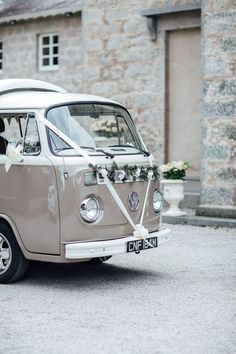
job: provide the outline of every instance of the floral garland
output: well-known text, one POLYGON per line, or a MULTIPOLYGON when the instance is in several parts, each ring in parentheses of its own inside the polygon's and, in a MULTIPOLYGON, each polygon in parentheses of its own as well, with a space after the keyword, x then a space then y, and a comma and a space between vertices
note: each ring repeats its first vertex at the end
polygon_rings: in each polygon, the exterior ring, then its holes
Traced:
MULTIPOLYGON (((135 181, 138 179, 143 181, 147 181, 148 179, 148 173, 151 171, 155 180, 159 179, 159 170, 157 165, 146 167, 134 165, 128 165, 128 164, 121 166, 119 166, 113 161, 112 165, 109 167, 106 166, 105 169, 108 173, 107 176, 112 183, 115 183, 116 180, 123 181, 121 182, 125 182, 129 179, 133 179, 131 180, 135 181)), ((95 174, 99 173, 101 178, 102 177, 100 173, 100 172, 102 168, 101 166, 89 164, 89 167, 92 168, 95 174)))

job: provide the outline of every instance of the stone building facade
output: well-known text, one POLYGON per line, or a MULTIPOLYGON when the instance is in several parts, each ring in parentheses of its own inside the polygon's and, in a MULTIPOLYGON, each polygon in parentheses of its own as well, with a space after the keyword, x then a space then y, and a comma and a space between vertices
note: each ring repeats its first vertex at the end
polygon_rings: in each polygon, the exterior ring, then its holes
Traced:
POLYGON ((202 94, 203 98, 202 117, 202 138, 201 183, 202 187, 201 196, 201 204, 228 206, 235 207, 236 203, 236 5, 235 1, 225 0, 221 1, 204 1, 202 12, 202 26, 203 36, 202 47, 203 67, 202 71, 203 75, 203 84, 202 94))
POLYGON ((227 215, 235 218, 236 206, 236 32, 236 5, 234 0, 128 0, 71 0, 63 1, 53 0, 40 2, 23 0, 5 0, 0 6, 0 44, 2 41, 2 68, 0 78, 27 77, 48 81, 60 85, 69 90, 96 94, 114 99, 128 107, 148 147, 154 154, 159 164, 172 159, 190 159, 193 167, 189 174, 186 193, 190 193, 190 199, 200 203, 197 212, 201 214, 227 215), (54 70, 40 70, 38 65, 39 57, 39 36, 55 33, 59 36, 59 66, 54 70))

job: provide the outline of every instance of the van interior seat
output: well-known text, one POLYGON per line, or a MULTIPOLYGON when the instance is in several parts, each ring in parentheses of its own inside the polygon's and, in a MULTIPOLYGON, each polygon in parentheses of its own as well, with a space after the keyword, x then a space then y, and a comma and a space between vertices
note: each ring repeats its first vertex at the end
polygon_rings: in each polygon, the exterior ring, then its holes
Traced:
POLYGON ((8 142, 5 138, 1 136, 1 132, 2 134, 5 130, 5 126, 4 122, 2 118, 0 118, 0 154, 6 154, 6 150, 8 142))

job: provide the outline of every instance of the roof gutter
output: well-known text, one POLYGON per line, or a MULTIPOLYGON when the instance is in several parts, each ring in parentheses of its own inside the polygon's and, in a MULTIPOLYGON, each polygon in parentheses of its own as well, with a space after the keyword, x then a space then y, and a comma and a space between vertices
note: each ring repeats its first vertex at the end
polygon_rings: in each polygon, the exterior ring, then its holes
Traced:
POLYGON ((24 21, 41 18, 52 17, 60 15, 67 17, 68 17, 76 13, 82 12, 82 5, 78 5, 80 6, 74 6, 57 9, 54 9, 37 12, 29 13, 25 13, 17 15, 13 15, 4 17, 0 17, 0 24, 4 24, 8 23, 10 24, 14 22, 15 23, 19 21, 24 21))

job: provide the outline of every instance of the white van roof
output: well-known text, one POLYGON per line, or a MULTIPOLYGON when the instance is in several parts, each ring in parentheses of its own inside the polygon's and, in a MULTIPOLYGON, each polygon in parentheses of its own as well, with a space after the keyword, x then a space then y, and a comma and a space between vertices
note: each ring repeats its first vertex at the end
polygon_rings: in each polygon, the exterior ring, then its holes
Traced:
POLYGON ((98 96, 82 94, 78 94, 68 93, 62 88, 53 84, 48 83, 43 81, 36 80, 22 79, 8 79, 6 80, 0 80, 0 108, 5 110, 16 109, 26 109, 47 108, 54 105, 73 103, 80 102, 98 102, 118 104, 117 102, 98 96))
POLYGON ((6 93, 24 91, 35 91, 54 92, 58 92, 65 93, 66 91, 62 88, 58 86, 44 81, 28 79, 3 79, 5 80, 0 80, 0 95, 2 95, 6 93))

